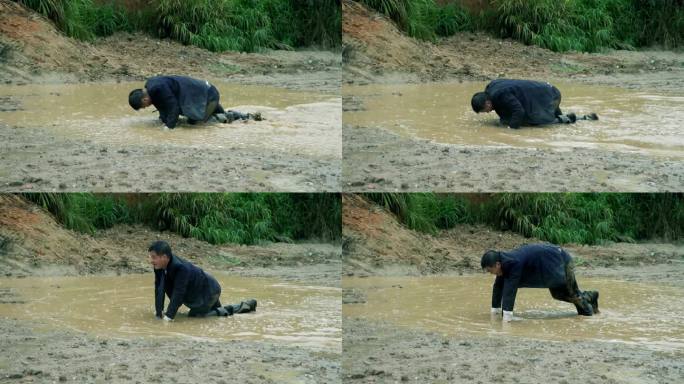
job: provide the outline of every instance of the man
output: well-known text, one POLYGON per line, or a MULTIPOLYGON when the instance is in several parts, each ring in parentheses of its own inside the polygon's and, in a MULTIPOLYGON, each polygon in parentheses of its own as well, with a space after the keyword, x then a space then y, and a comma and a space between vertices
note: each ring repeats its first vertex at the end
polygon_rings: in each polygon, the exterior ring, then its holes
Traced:
POLYGON ((184 76, 157 76, 147 80, 143 89, 135 89, 129 93, 129 105, 136 110, 153 105, 157 108, 161 120, 167 128, 172 129, 176 127, 180 115, 187 117, 189 124, 208 121, 212 116, 222 122, 231 122, 238 119, 245 120, 252 118, 256 120, 261 120, 261 114, 245 114, 235 111, 225 111, 219 102, 220 96, 218 90, 207 81, 199 80, 184 76))
MULTIPOLYGON (((475 93, 471 100, 471 105, 475 113, 495 111, 500 118, 500 123, 506 125, 510 128, 517 129, 524 125, 540 125, 556 123, 575 123, 578 117, 573 113, 563 115, 559 106, 561 101, 561 94, 559 90, 549 83, 526 80, 497 79, 489 83, 484 92, 475 93)), ((579 118, 583 120, 598 120, 598 116, 594 113, 579 118)))
POLYGON ((502 308, 504 322, 513 320, 513 309, 518 288, 548 288, 553 298, 574 304, 579 315, 590 316, 598 312, 598 301, 599 293, 595 291, 580 291, 574 275, 574 263, 570 255, 560 247, 552 244, 531 244, 522 246, 511 251, 503 252, 489 250, 482 256, 481 263, 482 268, 497 276, 494 283, 492 295, 492 314, 496 315, 500 314, 502 308))
POLYGON ((164 241, 155 241, 148 249, 150 260, 155 272, 155 299, 156 317, 171 322, 175 317, 179 308, 183 304, 190 308, 189 317, 229 316, 235 313, 243 313, 255 311, 257 304, 256 300, 243 301, 239 304, 222 307, 219 298, 221 291, 219 283, 211 276, 201 269, 173 254, 169 245, 164 241), (169 295, 170 301, 165 313, 163 311, 165 295, 169 295))

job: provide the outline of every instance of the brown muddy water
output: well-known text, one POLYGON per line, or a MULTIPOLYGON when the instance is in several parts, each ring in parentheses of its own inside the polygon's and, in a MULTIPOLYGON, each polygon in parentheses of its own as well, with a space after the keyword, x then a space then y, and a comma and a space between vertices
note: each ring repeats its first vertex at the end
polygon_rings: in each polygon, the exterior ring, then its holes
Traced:
POLYGON ((218 273, 214 275, 222 286, 221 303, 225 305, 249 298, 257 298, 258 307, 256 312, 228 317, 193 318, 187 317, 187 308, 182 306, 174 322, 167 323, 154 317, 154 275, 146 275, 70 277, 35 277, 20 279, 0 279, 0 292, 11 294, 12 300, 0 300, 0 316, 44 323, 50 329, 66 328, 106 337, 177 337, 212 341, 231 340, 267 340, 321 350, 337 352, 341 351, 341 292, 339 288, 301 285, 289 282, 285 283, 274 279, 237 277, 218 273))
POLYGON ((343 304, 343 316, 386 321, 397 325, 423 329, 449 335, 518 336, 538 339, 562 341, 587 340, 635 344, 658 350, 684 350, 684 320, 679 309, 684 305, 684 290, 680 288, 642 283, 578 277, 579 289, 600 291, 599 306, 601 313, 591 317, 577 316, 574 305, 554 300, 547 289, 518 289, 514 313, 523 320, 506 323, 490 315, 492 276, 479 276, 393 277, 343 278, 342 282, 343 288, 365 292, 367 302, 359 304, 343 304))
POLYGON ((684 95, 669 95, 600 86, 553 82, 562 92, 561 110, 565 113, 574 112, 580 115, 595 111, 600 116, 600 121, 583 121, 570 125, 552 125, 512 130, 498 124, 498 117, 495 112, 476 114, 472 111, 470 101, 473 94, 483 90, 487 83, 481 82, 461 83, 343 86, 343 96, 353 96, 362 100, 363 106, 360 110, 343 112, 343 123, 365 127, 382 127, 406 136, 432 140, 443 143, 484 146, 569 149, 573 147, 605 149, 626 152, 634 152, 678 158, 684 157, 684 137, 681 133, 681 122, 684 118, 684 95))
POLYGON ((328 95, 263 86, 241 85, 211 81, 220 90, 222 107, 243 112, 261 112, 265 120, 223 124, 213 121, 206 124, 192 125, 181 123, 176 129, 164 131, 153 106, 135 112, 128 104, 128 93, 133 89, 143 87, 141 82, 5 86, 0 87, 0 98, 6 106, 0 109, 0 122, 19 127, 44 128, 51 133, 72 139, 89 140, 97 143, 126 145, 163 144, 191 147, 219 149, 237 146, 266 150, 277 150, 315 155, 328 155, 342 151, 340 140, 334 140, 341 124, 341 100, 328 95))

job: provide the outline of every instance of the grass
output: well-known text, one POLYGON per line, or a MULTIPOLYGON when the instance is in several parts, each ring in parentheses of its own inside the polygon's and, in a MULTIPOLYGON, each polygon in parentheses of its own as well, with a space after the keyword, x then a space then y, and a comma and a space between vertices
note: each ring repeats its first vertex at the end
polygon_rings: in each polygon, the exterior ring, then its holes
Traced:
POLYGON ((490 0, 490 8, 477 14, 473 14, 452 3, 442 6, 431 0, 359 0, 364 4, 391 18, 398 26, 410 36, 425 40, 434 40, 440 36, 449 36, 459 31, 470 30, 486 31, 505 38, 510 37, 527 44, 533 44, 559 52, 570 51, 594 52, 607 48, 633 49, 637 47, 660 45, 667 49, 681 47, 684 39, 684 6, 680 0, 490 0))
POLYGON ((335 194, 238 194, 215 194, 207 193, 138 195, 96 194, 68 194, 41 193, 22 196, 49 211, 67 228, 92 235, 96 230, 109 228, 117 224, 144 224, 158 230, 168 230, 186 237, 192 237, 214 244, 234 243, 245 244, 254 244, 266 241, 283 241, 306 240, 336 241, 341 237, 341 198, 335 194))
POLYGON ((677 241, 684 237, 684 194, 587 194, 507 193, 491 195, 435 194, 428 193, 408 194, 386 193, 364 195, 369 199, 394 213, 408 228, 433 234, 440 229, 449 229, 458 224, 485 224, 499 230, 510 230, 527 237, 534 237, 557 244, 575 243, 586 244, 595 244, 607 241, 625 241, 648 240, 677 241))
POLYGON ((190 44, 216 52, 229 51, 240 51, 253 52, 268 48, 291 49, 304 46, 318 46, 324 48, 335 48, 341 46, 341 0, 161 0, 150 2, 146 8, 129 12, 112 0, 104 2, 89 0, 20 0, 24 5, 49 18, 68 36, 87 41, 99 36, 107 36, 119 31, 145 31, 162 38, 169 37, 185 44, 190 44))

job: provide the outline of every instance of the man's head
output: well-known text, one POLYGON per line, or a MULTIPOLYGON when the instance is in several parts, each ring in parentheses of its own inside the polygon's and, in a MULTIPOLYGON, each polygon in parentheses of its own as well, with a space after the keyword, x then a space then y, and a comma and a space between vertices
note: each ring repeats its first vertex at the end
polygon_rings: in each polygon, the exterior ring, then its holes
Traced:
POLYGON ((149 254, 150 262, 153 265, 154 269, 165 269, 170 261, 172 256, 172 252, 170 247, 168 243, 164 241, 156 241, 150 245, 148 249, 149 254))
POLYGON ((501 264, 501 253, 497 251, 489 250, 483 254, 481 261, 481 267, 486 270, 490 273, 499 276, 503 275, 501 264))
POLYGON ((129 93, 129 104, 133 109, 138 110, 142 108, 146 108, 152 104, 151 99, 145 90, 141 89, 135 89, 129 93))
POLYGON ((487 93, 483 92, 479 92, 474 94, 471 100, 471 105, 475 113, 479 113, 483 112, 487 113, 493 111, 493 107, 492 102, 487 93))

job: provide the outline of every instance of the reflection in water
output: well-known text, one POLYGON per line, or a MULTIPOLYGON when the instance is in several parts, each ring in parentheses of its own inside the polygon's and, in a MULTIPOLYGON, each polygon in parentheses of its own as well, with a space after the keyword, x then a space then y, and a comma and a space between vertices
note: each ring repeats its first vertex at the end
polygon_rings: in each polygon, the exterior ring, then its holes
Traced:
POLYGON ((121 83, 102 83, 11 86, 0 87, 0 100, 12 100, 14 107, 8 110, 0 109, 0 121, 13 126, 22 127, 43 128, 54 134, 73 139, 90 140, 96 143, 130 145, 138 144, 149 145, 165 144, 181 146, 217 148, 246 147, 262 150, 267 149, 298 152, 317 156, 335 154, 341 151, 339 141, 330 140, 335 126, 339 132, 341 117, 341 99, 324 95, 265 86, 240 85, 218 82, 213 82, 221 93, 221 103, 225 109, 233 109, 245 112, 261 112, 266 120, 258 122, 223 124, 213 121, 206 124, 194 125, 182 124, 174 130, 164 131, 153 106, 136 112, 128 104, 128 94, 132 89, 142 87, 143 82, 125 82, 121 83))
POLYGON ((473 83, 343 86, 343 95, 353 95, 362 98, 365 110, 344 112, 343 123, 367 127, 382 127, 405 135, 434 140, 443 143, 524 147, 569 148, 573 147, 610 149, 620 151, 637 151, 650 154, 680 157, 684 155, 684 138, 681 134, 681 122, 684 118, 684 97, 670 96, 606 87, 553 82, 562 92, 561 108, 565 113, 573 111, 579 115, 595 111, 600 117, 600 121, 582 121, 572 125, 554 125, 513 130, 498 125, 498 117, 494 112, 487 114, 475 114, 471 108, 470 99, 475 92, 484 90, 486 83, 473 83))
POLYGON ((519 289, 514 312, 524 320, 505 324, 499 319, 490 317, 492 276, 479 276, 393 277, 343 278, 343 287, 357 289, 366 293, 368 302, 361 304, 344 304, 343 315, 349 317, 360 317, 391 322, 403 326, 418 327, 451 335, 466 334, 495 335, 502 334, 556 340, 575 340, 582 339, 638 343, 652 348, 673 349, 684 349, 684 320, 674 308, 681 308, 684 304, 684 290, 679 288, 610 280, 577 278, 581 289, 600 291, 599 305, 601 314, 590 317, 577 316, 574 305, 553 300, 547 289, 519 289))
POLYGON ((283 283, 270 279, 236 277, 218 273, 214 275, 222 286, 221 300, 224 305, 253 297, 259 300, 257 312, 224 318, 215 317, 200 319, 187 317, 187 307, 182 307, 174 322, 168 324, 154 318, 154 278, 152 274, 111 277, 67 277, 12 279, 0 279, 0 292, 11 292, 19 298, 18 303, 0 303, 0 316, 31 320, 49 319, 49 327, 70 328, 98 335, 119 337, 125 336, 164 337, 172 336, 216 340, 269 340, 311 347, 317 349, 338 351, 341 347, 341 297, 339 288, 307 286, 283 283))

